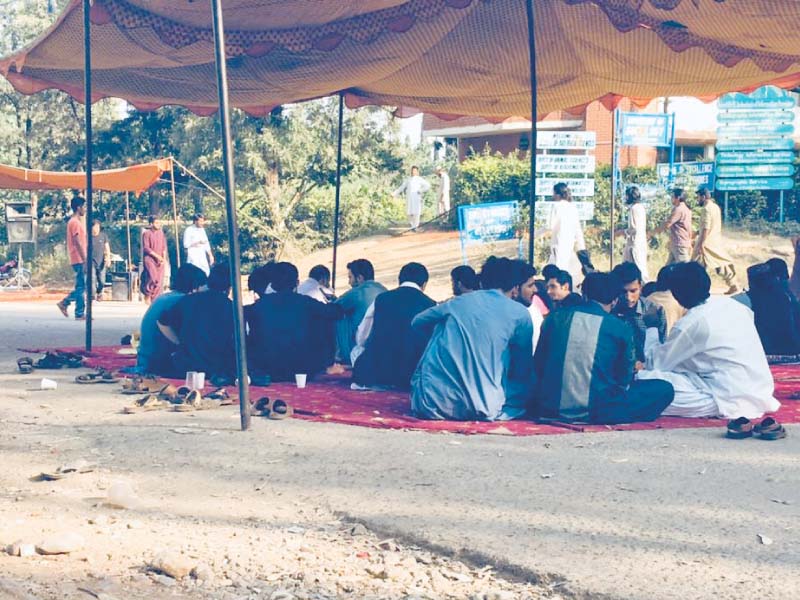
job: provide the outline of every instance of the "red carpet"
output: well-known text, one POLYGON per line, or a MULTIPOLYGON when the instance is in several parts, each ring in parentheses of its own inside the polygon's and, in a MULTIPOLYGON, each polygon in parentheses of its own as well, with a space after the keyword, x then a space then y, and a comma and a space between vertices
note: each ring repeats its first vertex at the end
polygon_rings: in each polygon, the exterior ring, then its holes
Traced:
MULTIPOLYGON (((675 417, 663 417, 653 422, 609 426, 558 424, 538 424, 530 421, 482 422, 427 421, 414 418, 409 413, 408 394, 396 392, 366 392, 350 390, 348 377, 325 376, 311 382, 301 391, 292 383, 277 383, 265 388, 251 386, 251 398, 253 402, 263 396, 283 399, 301 412, 296 418, 320 422, 330 422, 376 428, 421 430, 433 432, 447 432, 469 434, 526 435, 555 434, 582 431, 588 432, 716 427, 723 427, 726 421, 717 419, 694 419, 675 417)), ((788 399, 792 394, 800 392, 800 365, 781 365, 771 367, 776 383, 776 396, 783 404, 773 416, 783 424, 800 423, 800 400, 788 399)), ((87 356, 86 365, 93 368, 100 367, 115 371, 134 364, 135 357, 117 354, 119 347, 98 347, 87 356)), ((63 348, 62 350, 87 354, 79 348, 63 348)))

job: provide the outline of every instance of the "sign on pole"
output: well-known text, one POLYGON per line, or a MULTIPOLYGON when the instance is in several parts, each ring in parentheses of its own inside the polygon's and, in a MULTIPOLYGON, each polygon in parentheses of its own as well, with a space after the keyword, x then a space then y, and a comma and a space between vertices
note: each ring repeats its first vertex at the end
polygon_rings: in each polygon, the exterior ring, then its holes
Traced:
POLYGON ((537 148, 545 150, 559 149, 564 150, 594 150, 596 147, 596 132, 592 131, 549 131, 546 130, 537 132, 537 148))
POLYGON ((794 181, 792 177, 752 177, 748 178, 739 178, 723 179, 721 178, 717 180, 717 190, 724 191, 786 190, 792 189, 794 185, 794 181))
POLYGON ((552 178, 547 177, 543 178, 537 178, 535 192, 537 196, 551 196, 555 185, 562 182, 568 185, 573 197, 592 197, 595 193, 595 180, 592 178, 583 179, 571 178, 552 178))
POLYGON ((661 113, 646 113, 620 112, 620 146, 641 146, 668 147, 672 145, 673 121, 673 115, 661 113))
POLYGON ((686 185, 686 182, 693 187, 705 186, 713 190, 715 175, 715 165, 714 161, 698 161, 694 162, 684 162, 674 163, 670 169, 670 163, 660 163, 656 165, 659 185, 664 188, 674 185, 686 185))
POLYGON ((541 155, 537 157, 537 172, 546 173, 594 173, 596 166, 595 155, 541 155))

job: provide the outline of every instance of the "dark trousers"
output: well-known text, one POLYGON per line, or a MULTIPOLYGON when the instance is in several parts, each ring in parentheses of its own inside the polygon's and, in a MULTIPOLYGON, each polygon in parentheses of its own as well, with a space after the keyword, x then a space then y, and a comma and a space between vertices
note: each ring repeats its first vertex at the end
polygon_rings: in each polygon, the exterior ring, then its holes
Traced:
POLYGON ((94 280, 96 296, 100 296, 103 291, 105 286, 106 272, 105 262, 101 262, 100 265, 93 261, 94 275, 94 280))
POLYGON ((594 402, 590 422, 596 424, 617 424, 654 421, 674 399, 674 391, 672 385, 665 380, 648 380, 634 381, 628 390, 626 394, 612 399, 605 399, 594 402))
POLYGON ((74 264, 72 267, 75 273, 75 286, 73 291, 62 300, 63 306, 68 307, 73 301, 76 304, 75 313, 76 318, 84 316, 85 310, 85 301, 86 281, 84 268, 84 264, 74 264))

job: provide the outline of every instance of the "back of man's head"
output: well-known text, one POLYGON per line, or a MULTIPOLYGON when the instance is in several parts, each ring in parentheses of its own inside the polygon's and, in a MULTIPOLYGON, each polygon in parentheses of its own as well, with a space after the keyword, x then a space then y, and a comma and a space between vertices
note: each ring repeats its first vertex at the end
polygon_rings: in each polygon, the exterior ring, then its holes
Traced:
POLYGON ((459 265, 451 270, 451 278, 455 283, 460 283, 462 289, 473 291, 479 289, 480 285, 477 274, 473 268, 468 265, 459 265))
POLYGON ((251 273, 248 278, 248 289, 260 296, 264 294, 270 283, 275 263, 272 262, 256 267, 251 273))
POLYGON ((516 279, 516 285, 521 285, 527 282, 531 278, 537 276, 537 269, 524 260, 515 260, 513 261, 516 271, 515 277, 516 279))
POLYGON ((504 257, 498 258, 491 255, 484 264, 481 271, 480 280, 482 289, 487 290, 500 290, 504 292, 509 292, 517 285, 516 278, 517 270, 512 260, 504 257))
POLYGON ((309 277, 313 279, 323 285, 328 285, 330 281, 331 277, 330 270, 326 266, 322 265, 317 265, 312 267, 309 273, 309 277))
POLYGON ((699 263, 691 262, 676 264, 670 278, 670 289, 673 295, 680 305, 687 309, 691 309, 705 302, 710 296, 710 289, 711 283, 710 278, 706 271, 699 263))
POLYGON ((789 280, 789 273, 787 263, 783 259, 777 258, 768 259, 765 264, 769 267, 773 275, 780 280, 789 280))
POLYGON ((271 285, 276 292, 292 291, 297 287, 299 274, 296 266, 288 262, 280 262, 275 264, 274 270, 272 274, 271 285))
POLYGON ((399 283, 402 284, 408 282, 414 283, 420 287, 426 286, 429 278, 429 274, 425 266, 416 262, 412 262, 403 266, 399 274, 399 283))
POLYGON ((70 206, 73 212, 77 212, 78 209, 84 205, 86 201, 82 196, 77 195, 72 198, 70 202, 70 206))
POLYGON ((670 291, 670 279, 674 271, 675 264, 671 264, 661 268, 657 276, 656 285, 657 291, 670 291))
POLYGON ((583 295, 587 301, 593 301, 605 306, 610 306, 613 302, 619 298, 622 287, 621 283, 614 273, 593 272, 587 275, 584 280, 582 286, 583 295))
POLYGON ((230 270, 227 262, 219 261, 212 266, 207 283, 209 289, 226 293, 227 294, 230 289, 231 283, 230 270))
POLYGON ((374 268, 371 262, 366 259, 357 259, 347 264, 347 269, 352 273, 355 278, 362 277, 364 281, 374 280, 374 268))
POLYGON ((183 264, 178 270, 176 276, 174 289, 181 293, 188 294, 198 289, 207 284, 208 278, 203 270, 191 264, 183 264))
POLYGON ((542 276, 545 281, 556 277, 558 272, 560 271, 559 267, 554 264, 547 264, 542 269, 542 276))
POLYGON ((641 269, 633 263, 629 262, 623 262, 614 267, 613 272, 619 281, 623 286, 637 281, 641 283, 642 279, 641 269))

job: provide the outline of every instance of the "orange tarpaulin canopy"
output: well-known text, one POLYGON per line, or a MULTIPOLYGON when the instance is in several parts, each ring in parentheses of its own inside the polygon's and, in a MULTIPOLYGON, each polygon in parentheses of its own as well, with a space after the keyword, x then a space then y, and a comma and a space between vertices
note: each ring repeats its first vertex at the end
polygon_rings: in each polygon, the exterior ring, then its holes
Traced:
MULTIPOLYGON (((167 158, 132 166, 116 169, 93 171, 92 181, 94 190, 114 192, 132 192, 138 194, 150 188, 164 172, 171 170, 171 159, 167 158)), ((86 189, 86 174, 82 172, 59 172, 20 168, 0 164, 0 189, 39 190, 74 189, 79 190, 86 189)))

